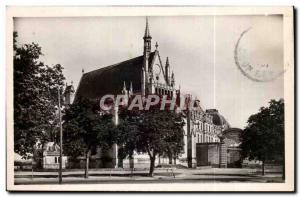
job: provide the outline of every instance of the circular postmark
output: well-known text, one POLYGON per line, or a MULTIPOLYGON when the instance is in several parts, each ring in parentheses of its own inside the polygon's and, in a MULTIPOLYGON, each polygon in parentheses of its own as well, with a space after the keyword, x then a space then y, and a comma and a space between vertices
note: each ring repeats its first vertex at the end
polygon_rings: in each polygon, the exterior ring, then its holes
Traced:
POLYGON ((283 52, 280 50, 283 50, 283 46, 274 46, 267 42, 268 38, 262 39, 256 38, 254 33, 247 41, 245 36, 252 28, 248 28, 241 33, 239 37, 235 46, 234 53, 234 57, 235 63, 240 71, 245 76, 249 79, 258 82, 264 82, 273 81, 284 73, 283 62, 283 52))

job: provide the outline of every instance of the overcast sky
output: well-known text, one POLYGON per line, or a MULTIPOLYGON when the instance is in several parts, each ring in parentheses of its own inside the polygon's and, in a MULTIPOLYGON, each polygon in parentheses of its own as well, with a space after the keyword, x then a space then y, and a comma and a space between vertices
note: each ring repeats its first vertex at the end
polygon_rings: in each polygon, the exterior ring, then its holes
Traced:
MULTIPOLYGON (((250 27, 252 28, 243 38, 241 42, 241 50, 248 52, 247 61, 254 64, 267 64, 273 69, 283 69, 283 21, 281 16, 215 16, 180 16, 176 17, 149 17, 150 32, 152 37, 152 48, 158 41, 160 54, 163 62, 169 57, 171 67, 175 74, 176 86, 181 86, 181 90, 198 96, 204 109, 215 108, 223 115, 233 127, 245 128, 248 116, 257 112, 261 106, 267 106, 269 100, 283 98, 283 75, 270 82, 255 82, 244 76, 238 69, 234 61, 234 48, 241 33, 250 27)), ((73 18, 15 18, 14 28, 19 34, 18 42, 21 44, 35 42, 41 46, 44 55, 40 60, 49 65, 60 64, 65 68, 64 73, 69 84, 73 80, 76 89, 82 74, 82 68, 87 72, 141 55, 143 51, 143 37, 145 26, 145 17, 75 17, 73 18)))

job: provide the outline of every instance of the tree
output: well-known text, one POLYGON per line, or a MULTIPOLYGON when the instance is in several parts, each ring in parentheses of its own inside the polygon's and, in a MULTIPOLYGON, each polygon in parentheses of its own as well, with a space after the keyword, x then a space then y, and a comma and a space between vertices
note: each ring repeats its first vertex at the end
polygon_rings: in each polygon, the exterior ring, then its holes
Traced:
POLYGON ((65 79, 62 73, 62 66, 58 64, 52 67, 46 65, 38 59, 42 56, 41 48, 38 44, 34 43, 18 46, 17 41, 17 33, 14 32, 14 41, 13 45, 14 53, 13 65, 14 69, 13 73, 14 81, 14 150, 25 158, 30 153, 34 153, 34 146, 39 139, 43 143, 49 140, 49 133, 55 129, 56 125, 55 123, 57 119, 56 111, 57 103, 57 88, 60 87, 61 94, 63 90, 64 79, 65 79))
MULTIPOLYGON (((249 158, 249 160, 253 160, 253 159, 262 161, 262 175, 264 175, 264 165, 266 161, 278 161, 283 162, 284 167, 284 103, 283 98, 279 100, 271 100, 268 107, 261 107, 258 113, 250 116, 248 120, 248 124, 244 130, 241 136, 242 142, 241 146, 242 150, 242 156, 245 158, 249 158)), ((284 168, 283 171, 284 174, 284 168)))
POLYGON ((138 138, 137 138, 139 131, 139 123, 140 113, 136 111, 132 111, 124 109, 121 109, 119 114, 120 118, 120 123, 117 127, 116 140, 117 143, 120 147, 119 156, 121 159, 125 159, 128 155, 129 159, 133 159, 133 155, 135 150, 137 150, 137 143, 138 138))
POLYGON ((69 155, 74 158, 84 155, 86 159, 85 166, 85 178, 88 178, 89 160, 91 153, 96 151, 99 146, 103 148, 111 146, 114 142, 115 131, 115 127, 112 121, 111 115, 101 115, 99 111, 99 107, 96 102, 91 101, 86 99, 80 99, 74 103, 67 108, 63 117, 64 123, 63 122, 64 138, 64 151, 69 155))
POLYGON ((138 111, 136 112, 132 111, 127 113, 123 119, 119 127, 122 131, 118 133, 122 136, 124 146, 128 153, 132 156, 133 150, 144 153, 148 154, 150 159, 150 163, 149 176, 153 176, 154 169, 155 165, 155 160, 157 155, 161 155, 165 153, 170 153, 167 151, 172 151, 175 156, 179 154, 183 147, 183 135, 184 133, 183 128, 184 122, 181 114, 178 114, 173 111, 163 111, 158 108, 154 107, 148 111, 138 111))

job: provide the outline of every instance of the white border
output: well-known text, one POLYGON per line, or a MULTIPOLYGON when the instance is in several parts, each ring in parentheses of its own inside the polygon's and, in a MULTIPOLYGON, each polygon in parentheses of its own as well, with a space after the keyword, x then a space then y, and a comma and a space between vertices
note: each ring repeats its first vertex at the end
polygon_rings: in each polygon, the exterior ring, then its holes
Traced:
POLYGON ((20 190, 25 191, 84 191, 292 191, 294 188, 294 59, 293 53, 294 49, 293 26, 293 11, 292 7, 270 7, 266 6, 262 7, 253 6, 249 7, 171 7, 137 7, 133 6, 127 7, 90 7, 86 6, 74 7, 59 7, 55 6, 49 7, 28 6, 26 7, 7 7, 6 24, 6 56, 7 92, 6 91, 7 106, 7 189, 16 191, 20 190), (220 15, 247 15, 280 14, 284 14, 284 59, 286 71, 284 75, 285 118, 287 121, 285 125, 286 173, 286 183, 199 183, 145 184, 103 184, 61 185, 14 185, 13 150, 13 97, 12 86, 13 82, 12 75, 12 45, 13 17, 63 17, 67 16, 71 17, 84 16, 149 16, 158 15, 162 16, 185 15, 210 15, 213 13, 220 15))

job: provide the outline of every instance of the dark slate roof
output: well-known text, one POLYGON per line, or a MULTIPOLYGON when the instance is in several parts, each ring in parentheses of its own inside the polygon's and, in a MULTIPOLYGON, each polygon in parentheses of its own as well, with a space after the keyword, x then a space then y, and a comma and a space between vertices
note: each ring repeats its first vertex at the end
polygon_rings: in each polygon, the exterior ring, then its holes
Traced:
MULTIPOLYGON (((103 95, 108 94, 114 94, 112 95, 120 94, 123 88, 124 80, 128 90, 131 82, 132 82, 133 88, 133 92, 141 92, 141 71, 143 64, 143 56, 139 56, 110 66, 105 67, 83 74, 80 81, 75 97, 75 102, 81 97, 96 100, 100 99, 103 95)), ((152 52, 150 55, 149 62, 152 62, 155 52, 152 52)))
POLYGON ((242 129, 236 128, 230 128, 228 129, 223 131, 223 136, 224 134, 225 138, 233 140, 236 143, 240 143, 241 141, 241 135, 243 131, 242 129))
POLYGON ((229 127, 230 127, 229 123, 227 121, 218 111, 219 110, 213 109, 210 109, 206 110, 206 113, 210 114, 213 117, 212 122, 213 120, 213 124, 218 125, 220 126, 225 125, 229 127))

